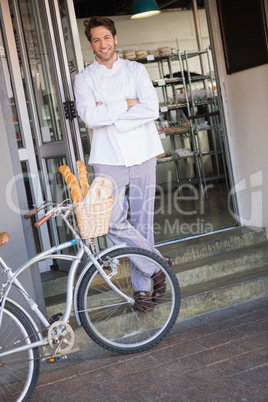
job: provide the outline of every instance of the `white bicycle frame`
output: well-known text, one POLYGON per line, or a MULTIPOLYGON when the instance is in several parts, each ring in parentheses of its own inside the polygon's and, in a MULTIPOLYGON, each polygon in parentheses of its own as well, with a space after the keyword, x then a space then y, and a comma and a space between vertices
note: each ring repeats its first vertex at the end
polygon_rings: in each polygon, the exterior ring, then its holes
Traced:
MULTIPOLYGON (((77 293, 81 282, 85 274, 90 267, 94 265, 102 277, 110 287, 124 299, 127 303, 134 304, 134 300, 126 295, 117 288, 111 281, 112 274, 107 275, 96 258, 74 230, 68 221, 66 216, 61 215, 65 222, 71 229, 75 239, 66 242, 53 247, 48 250, 38 254, 14 272, 5 264, 4 260, 0 257, 0 265, 3 269, 2 274, 6 274, 8 279, 2 285, 0 292, 0 331, 4 308, 7 299, 24 312, 37 330, 39 340, 27 345, 4 352, 0 352, 0 357, 33 348, 47 345, 49 341, 45 338, 43 339, 33 318, 20 306, 8 297, 10 290, 14 284, 28 304, 30 308, 37 316, 45 328, 49 328, 50 324, 44 314, 40 310, 36 302, 31 297, 19 281, 18 276, 34 264, 46 259, 60 259, 72 261, 68 276, 66 295, 66 303, 64 315, 61 321, 67 323, 71 313, 72 306, 74 305, 74 310, 78 325, 81 325, 78 313, 77 302, 77 293), (74 291, 74 281, 78 266, 81 261, 85 253, 89 260, 79 277, 74 291), (80 247, 76 255, 58 254, 53 254, 60 251, 78 244, 80 247)), ((98 253, 97 258, 101 257, 109 252, 120 248, 124 248, 126 244, 119 244, 103 250, 102 252, 98 253)))

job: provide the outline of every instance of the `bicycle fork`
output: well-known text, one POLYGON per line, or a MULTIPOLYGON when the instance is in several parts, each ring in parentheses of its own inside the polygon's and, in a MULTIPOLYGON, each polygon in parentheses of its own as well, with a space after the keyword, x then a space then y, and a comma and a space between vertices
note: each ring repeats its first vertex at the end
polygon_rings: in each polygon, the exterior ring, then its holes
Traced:
MULTIPOLYGON (((99 263, 96 258, 92 254, 88 254, 90 259, 94 265, 97 269, 99 273, 104 280, 110 287, 113 290, 118 294, 125 300, 129 303, 132 304, 134 304, 134 299, 128 296, 124 293, 113 284, 111 280, 112 276, 116 273, 108 275, 107 275, 104 270, 99 263)), ((118 265, 118 261, 114 261, 115 267, 112 267, 112 269, 116 269, 117 265, 118 265)))
POLYGON ((90 261, 84 268, 77 282, 74 294, 74 306, 75 314, 78 325, 81 325, 77 303, 77 298, 78 290, 83 280, 84 276, 90 267, 91 265, 95 266, 101 276, 111 289, 115 291, 125 302, 131 305, 135 304, 134 303, 134 299, 128 296, 112 283, 111 279, 114 274, 115 276, 118 263, 116 259, 112 259, 111 267, 113 271, 108 275, 104 272, 105 267, 102 267, 98 261, 104 255, 113 250, 126 247, 124 243, 119 245, 115 245, 98 253, 97 258, 92 254, 91 254, 87 248, 84 249, 90 261))

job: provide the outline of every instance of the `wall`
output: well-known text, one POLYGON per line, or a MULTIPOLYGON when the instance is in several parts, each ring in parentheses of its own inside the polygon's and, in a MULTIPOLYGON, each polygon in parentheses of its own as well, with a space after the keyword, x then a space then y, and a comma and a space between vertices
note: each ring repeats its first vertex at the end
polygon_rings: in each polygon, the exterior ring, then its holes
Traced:
MULTIPOLYGON (((8 190, 14 176, 10 151, 7 139, 8 133, 5 131, 4 118, 1 107, 0 109, 0 124, 1 128, 0 133, 0 145, 1 149, 0 168, 1 172, 5 172, 0 175, 0 182, 1 188, 0 197, 1 213, 0 211, 1 226, 0 231, 7 231, 10 235, 10 240, 7 245, 0 249, 1 257, 10 265, 16 268, 20 266, 22 262, 27 261, 28 256, 25 241, 22 223, 21 220, 21 216, 12 210, 8 201, 9 196, 7 197, 6 191, 8 190)), ((11 198, 14 205, 18 205, 18 195, 15 187, 12 186, 11 198)))
MULTIPOLYGON (((9 102, 2 60, 0 56, 0 90, 1 94, 0 107, 0 148, 1 152, 0 165, 0 184, 1 188, 0 197, 0 220, 1 224, 0 228, 0 232, 7 231, 10 236, 10 241, 4 246, 0 248, 0 254, 6 263, 15 270, 23 264, 35 254, 32 232, 30 222, 24 219, 20 211, 27 210, 27 201, 22 178, 14 182, 14 178, 21 176, 21 171, 11 110, 9 102)), ((42 294, 40 275, 38 268, 34 266, 29 270, 24 272, 19 278, 29 293, 35 298, 42 308, 44 308, 44 302, 42 294)), ((14 296, 19 303, 25 303, 18 295, 15 291, 14 296)), ((7 278, 0 276, 0 285, 7 278)))
POLYGON ((265 227, 268 234, 268 210, 267 206, 268 194, 268 165, 267 161, 268 139, 268 64, 235 73, 231 75, 227 75, 226 70, 219 22, 217 13, 216 0, 208 1, 208 15, 209 25, 212 31, 213 45, 217 59, 218 70, 223 103, 225 113, 228 137, 234 175, 234 190, 237 194, 241 224, 249 226, 265 227))

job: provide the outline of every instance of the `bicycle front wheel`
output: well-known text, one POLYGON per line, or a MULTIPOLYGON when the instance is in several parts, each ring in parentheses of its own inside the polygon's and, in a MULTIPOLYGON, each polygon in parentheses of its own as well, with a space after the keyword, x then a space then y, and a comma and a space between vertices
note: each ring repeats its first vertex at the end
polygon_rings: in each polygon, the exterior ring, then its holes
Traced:
POLYGON ((17 307, 7 301, 3 311, 3 317, 0 329, 0 400, 3 402, 27 401, 30 397, 33 391, 37 381, 39 373, 39 352, 38 348, 31 349, 18 352, 3 356, 4 353, 30 344, 36 340, 34 334, 34 328, 24 313, 17 307))
MULTIPOLYGON (((176 276, 166 261, 159 256, 147 250, 135 248, 125 248, 110 251, 102 257, 102 261, 110 261, 117 264, 117 273, 111 277, 112 283, 125 294, 133 298, 133 289, 131 277, 136 274, 141 275, 141 271, 137 267, 153 265, 155 270, 164 272, 166 279, 166 289, 164 295, 155 303, 153 311, 145 312, 141 311, 133 304, 127 302, 115 291, 105 281, 94 266, 89 269, 82 281, 78 291, 78 307, 80 320, 87 334, 99 345, 111 351, 122 353, 133 353, 147 350, 159 342, 170 330, 178 317, 180 306, 180 288, 176 276)), ((109 274, 109 266, 106 273, 109 274)), ((151 290, 153 293, 153 281, 151 290)))

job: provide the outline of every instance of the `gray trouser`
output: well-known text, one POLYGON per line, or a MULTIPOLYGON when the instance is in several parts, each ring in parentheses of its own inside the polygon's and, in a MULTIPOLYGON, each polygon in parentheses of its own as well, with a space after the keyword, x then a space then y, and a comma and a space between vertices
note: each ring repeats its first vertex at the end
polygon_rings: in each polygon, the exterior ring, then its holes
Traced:
MULTIPOLYGON (((95 176, 105 176, 112 180, 114 187, 113 194, 115 198, 111 218, 108 236, 114 244, 126 243, 126 246, 142 248, 152 251, 159 255, 162 255, 154 248, 154 236, 153 232, 156 177, 156 158, 153 158, 139 165, 135 165, 130 167, 95 164, 94 167, 95 176), (127 190, 128 185, 128 194, 127 190)), ((144 267, 144 261, 142 266, 135 260, 135 271, 133 263, 130 268, 134 291, 143 290, 151 290, 151 276, 155 270, 155 266, 148 263, 144 267)))

